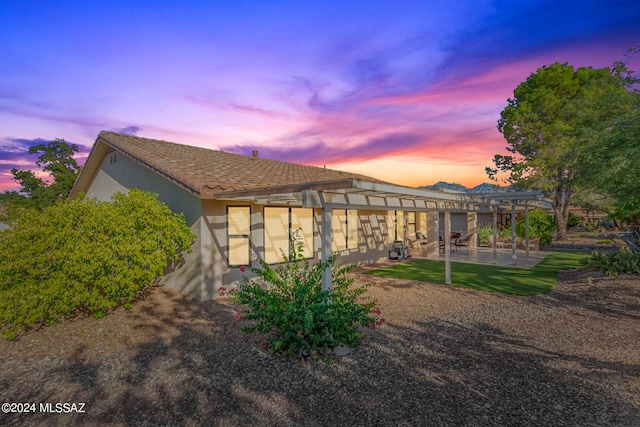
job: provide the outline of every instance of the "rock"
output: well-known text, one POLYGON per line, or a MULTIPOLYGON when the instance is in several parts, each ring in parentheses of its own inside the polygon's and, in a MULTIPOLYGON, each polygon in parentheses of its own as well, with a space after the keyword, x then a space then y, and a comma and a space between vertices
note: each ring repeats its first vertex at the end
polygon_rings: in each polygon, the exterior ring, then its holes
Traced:
POLYGON ((313 350, 309 353, 306 348, 301 348, 299 352, 298 357, 303 358, 303 357, 305 358, 311 356, 313 356, 317 354, 317 350, 313 350))
POLYGON ((346 355, 350 353, 350 349, 346 346, 341 344, 342 345, 339 345, 333 349, 333 354, 336 356, 342 356, 346 355))

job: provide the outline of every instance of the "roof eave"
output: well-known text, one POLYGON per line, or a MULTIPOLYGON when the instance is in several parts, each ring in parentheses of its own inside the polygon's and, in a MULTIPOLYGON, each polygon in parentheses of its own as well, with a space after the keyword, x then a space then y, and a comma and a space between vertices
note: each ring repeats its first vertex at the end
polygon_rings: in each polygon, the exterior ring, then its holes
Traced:
POLYGON ((289 193, 295 193, 307 190, 311 190, 322 191, 354 188, 354 178, 346 178, 346 179, 326 181, 321 181, 282 185, 251 189, 224 191, 209 191, 205 189, 206 185, 201 188, 201 198, 210 200, 221 199, 239 198, 255 196, 262 196, 274 194, 289 193))

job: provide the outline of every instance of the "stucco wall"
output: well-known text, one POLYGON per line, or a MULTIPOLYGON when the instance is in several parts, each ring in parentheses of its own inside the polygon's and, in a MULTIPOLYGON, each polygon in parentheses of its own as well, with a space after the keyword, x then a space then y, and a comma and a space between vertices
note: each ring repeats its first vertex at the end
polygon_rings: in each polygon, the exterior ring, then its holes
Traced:
POLYGON ((112 195, 118 192, 126 193, 129 188, 135 188, 158 194, 158 199, 167 204, 172 211, 183 213, 189 226, 193 226, 201 215, 201 202, 199 198, 180 187, 120 153, 113 152, 105 157, 93 180, 86 191, 86 196, 103 201, 109 201, 112 195))

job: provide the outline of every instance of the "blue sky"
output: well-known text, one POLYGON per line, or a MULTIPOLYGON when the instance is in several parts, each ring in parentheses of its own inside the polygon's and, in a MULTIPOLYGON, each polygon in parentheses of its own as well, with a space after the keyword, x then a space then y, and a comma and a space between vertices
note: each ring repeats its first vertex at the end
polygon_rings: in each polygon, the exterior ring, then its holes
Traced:
MULTIPOLYGON (((11 188, 10 168, 31 168, 35 158, 25 155, 29 146, 59 137, 79 145, 82 163, 100 130, 111 130, 245 154, 257 149, 262 157, 347 170, 410 186, 431 184, 439 180, 474 185, 487 180, 484 171, 495 153, 503 153, 506 145, 495 124, 514 88, 539 67, 558 61, 580 66, 605 67, 622 58, 627 49, 640 45, 640 2, 602 1, 431 1, 427 2, 303 1, 114 1, 106 2, 2 0, 0 8, 0 188, 11 188)), ((630 62, 632 69, 640 69, 638 54, 630 62)))

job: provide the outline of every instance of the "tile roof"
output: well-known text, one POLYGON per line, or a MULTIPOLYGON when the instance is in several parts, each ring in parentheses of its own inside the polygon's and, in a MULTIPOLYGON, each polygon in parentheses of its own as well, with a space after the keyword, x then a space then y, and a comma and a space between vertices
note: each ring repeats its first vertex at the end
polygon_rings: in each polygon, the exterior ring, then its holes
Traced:
POLYGON ((308 166, 230 153, 198 147, 105 131, 101 131, 97 139, 93 149, 100 143, 104 143, 116 149, 140 163, 191 191, 202 198, 215 198, 231 192, 261 190, 277 187, 296 187, 311 183, 325 183, 343 181, 353 179, 374 182, 383 182, 363 175, 318 167, 308 166))

